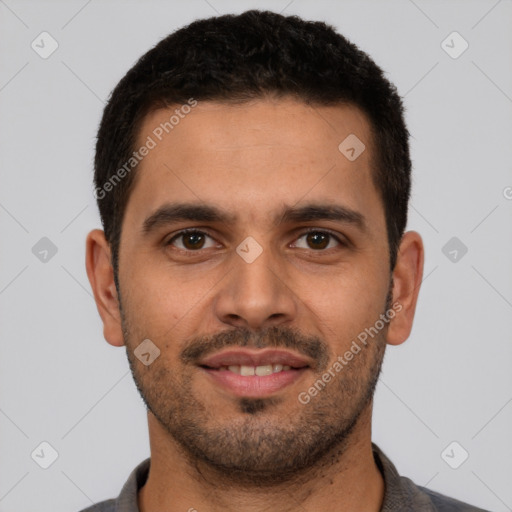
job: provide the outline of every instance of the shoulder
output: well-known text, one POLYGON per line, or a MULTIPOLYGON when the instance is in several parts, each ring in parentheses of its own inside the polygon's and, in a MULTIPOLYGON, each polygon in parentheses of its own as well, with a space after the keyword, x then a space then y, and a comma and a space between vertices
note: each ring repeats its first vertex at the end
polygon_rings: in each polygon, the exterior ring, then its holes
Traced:
POLYGON ((382 451, 379 447, 372 443, 375 461, 383 476, 385 487, 385 492, 381 512, 410 512, 414 511, 429 512, 489 512, 482 509, 439 493, 418 485, 408 478, 399 474, 396 468, 390 460, 382 451))
POLYGON ((487 512, 485 510, 455 499, 423 487, 418 486, 417 488, 428 496, 438 512, 487 512))
POLYGON ((116 500, 114 499, 110 499, 93 505, 87 508, 80 511, 81 512, 115 512, 116 500))
POLYGON ((114 499, 110 499, 100 502, 80 511, 81 512, 138 512, 137 499, 139 489, 144 486, 149 473, 150 463, 150 458, 147 458, 132 470, 118 497, 114 499))

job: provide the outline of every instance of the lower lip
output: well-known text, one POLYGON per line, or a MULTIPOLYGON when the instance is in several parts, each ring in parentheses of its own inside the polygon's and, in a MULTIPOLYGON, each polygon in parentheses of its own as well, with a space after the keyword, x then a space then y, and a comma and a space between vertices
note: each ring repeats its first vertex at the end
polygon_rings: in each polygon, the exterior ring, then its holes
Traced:
POLYGON ((228 370, 215 370, 202 368, 212 379, 222 387, 226 389, 236 396, 241 397, 259 398, 269 396, 277 392, 294 383, 302 377, 307 368, 280 371, 266 376, 242 376, 228 370))

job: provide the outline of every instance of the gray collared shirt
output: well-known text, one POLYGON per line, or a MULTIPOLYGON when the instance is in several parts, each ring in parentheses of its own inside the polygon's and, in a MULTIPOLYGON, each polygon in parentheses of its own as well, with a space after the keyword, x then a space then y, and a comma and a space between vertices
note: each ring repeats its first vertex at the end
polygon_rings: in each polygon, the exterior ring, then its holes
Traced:
MULTIPOLYGON (((411 512, 415 511, 428 512, 486 512, 484 510, 416 485, 408 478, 400 476, 393 464, 375 444, 372 444, 375 461, 383 476, 385 484, 385 491, 383 503, 380 512, 411 512)), ((137 503, 138 490, 145 484, 148 476, 150 464, 150 457, 142 462, 133 470, 117 498, 104 501, 81 511, 82 512, 140 512, 137 503)))

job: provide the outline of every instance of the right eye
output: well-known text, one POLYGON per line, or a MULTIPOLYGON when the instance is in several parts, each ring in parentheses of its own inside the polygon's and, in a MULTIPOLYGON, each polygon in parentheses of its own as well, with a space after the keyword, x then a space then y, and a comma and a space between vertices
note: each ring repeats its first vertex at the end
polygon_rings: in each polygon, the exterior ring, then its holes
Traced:
POLYGON ((215 246, 215 240, 206 233, 202 231, 194 229, 189 229, 181 231, 172 237, 165 245, 172 245, 180 250, 191 251, 197 251, 201 249, 209 248, 215 246), (206 246, 208 238, 211 240, 210 244, 206 246))

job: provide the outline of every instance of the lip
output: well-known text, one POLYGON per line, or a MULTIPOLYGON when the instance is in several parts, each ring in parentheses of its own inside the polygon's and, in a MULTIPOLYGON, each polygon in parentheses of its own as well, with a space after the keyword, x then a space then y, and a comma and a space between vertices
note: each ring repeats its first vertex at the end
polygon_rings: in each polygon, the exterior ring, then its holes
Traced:
POLYGON ((269 349, 256 351, 244 349, 230 349, 203 359, 199 364, 200 369, 207 374, 214 383, 232 395, 239 397, 258 398, 267 397, 280 391, 298 381, 311 367, 308 360, 297 354, 284 350, 269 349), (233 365, 260 366, 278 364, 290 366, 290 369, 263 376, 244 376, 230 371, 223 367, 233 365))
POLYGON ((275 364, 287 365, 295 369, 300 369, 311 366, 311 362, 307 359, 295 353, 285 350, 269 349, 254 351, 246 349, 229 349, 205 358, 199 362, 199 365, 211 369, 217 369, 223 366, 237 365, 254 366, 259 366, 275 364))
POLYGON ((295 369, 285 370, 265 376, 247 376, 245 377, 227 370, 220 370, 201 368, 216 384, 233 395, 238 397, 259 398, 267 397, 280 391, 294 383, 309 369, 305 367, 300 369, 295 369))

